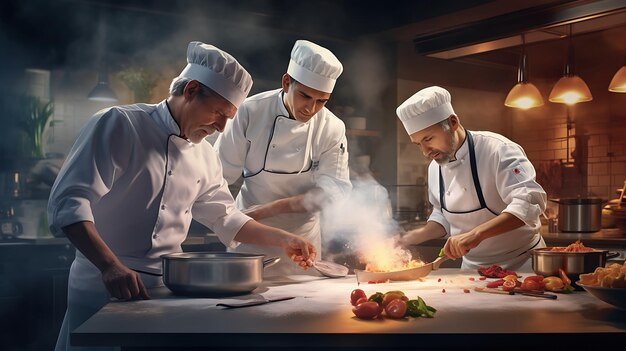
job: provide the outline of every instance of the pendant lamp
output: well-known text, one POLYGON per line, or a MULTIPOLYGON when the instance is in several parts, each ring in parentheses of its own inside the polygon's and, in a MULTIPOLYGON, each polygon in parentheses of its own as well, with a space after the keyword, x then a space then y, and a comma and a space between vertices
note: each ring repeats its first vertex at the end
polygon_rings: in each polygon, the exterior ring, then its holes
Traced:
POLYGON ((525 51, 525 37, 522 33, 522 52, 520 57, 520 61, 518 69, 518 78, 517 83, 510 91, 505 100, 505 106, 527 110, 534 107, 542 106, 544 104, 543 99, 539 91, 534 84, 527 81, 527 59, 525 51))
POLYGON ((118 100, 117 96, 114 92, 109 85, 108 79, 108 75, 106 69, 102 69, 98 75, 98 81, 96 85, 90 92, 88 95, 88 99, 93 101, 97 101, 114 102, 118 100))
POLYGON ((572 30, 572 26, 570 23, 569 30, 568 59, 565 68, 563 77, 559 79, 553 88, 550 94, 549 99, 550 102, 561 103, 572 105, 577 103, 591 101, 593 98, 589 89, 585 82, 579 77, 573 73, 573 59, 572 30))
POLYGON ((97 41, 100 61, 99 63, 98 80, 96 85, 89 93, 87 97, 90 100, 95 101, 114 102, 118 100, 117 96, 109 85, 107 66, 106 49, 106 25, 101 16, 98 25, 98 39, 97 41))
POLYGON ((610 82, 608 90, 612 92, 622 93, 626 93, 626 65, 624 65, 618 70, 610 82))

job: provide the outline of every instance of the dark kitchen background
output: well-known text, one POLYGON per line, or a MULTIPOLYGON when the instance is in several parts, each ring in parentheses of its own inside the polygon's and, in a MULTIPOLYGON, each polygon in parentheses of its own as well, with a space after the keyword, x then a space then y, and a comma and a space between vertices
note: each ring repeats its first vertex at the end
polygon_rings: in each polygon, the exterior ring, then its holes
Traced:
MULTIPOLYGON (((74 250, 66 240, 49 236, 45 211, 48 192, 64 159, 81 127, 94 112, 112 105, 139 102, 157 103, 168 96, 169 82, 184 68, 187 43, 193 39, 213 44, 234 55, 254 77, 252 94, 279 87, 295 39, 308 39, 331 49, 345 65, 328 107, 348 125, 349 150, 354 174, 367 169, 389 192, 394 217, 402 224, 424 221, 429 211, 426 195, 426 160, 412 144, 394 113, 397 106, 416 91, 430 85, 440 85, 451 91, 454 108, 467 129, 499 132, 522 145, 537 170, 539 180, 551 197, 599 197, 607 200, 616 198, 626 179, 626 94, 607 91, 610 80, 626 61, 626 1, 451 1, 445 0, 403 1, 337 0, 294 1, 284 0, 122 0, 5 0, 0 3, 0 199, 0 350, 45 350, 53 347, 65 309, 67 274, 74 250), (570 106, 547 101, 552 87, 563 74, 570 45, 574 49, 570 59, 576 74, 585 80, 594 100, 570 106), (504 106, 506 95, 516 83, 523 36, 529 80, 538 87, 545 104, 527 111, 504 106), (118 101, 93 101, 86 98, 99 81, 107 81, 118 101)), ((205 227, 194 225, 185 249, 215 249, 219 247, 205 227)))

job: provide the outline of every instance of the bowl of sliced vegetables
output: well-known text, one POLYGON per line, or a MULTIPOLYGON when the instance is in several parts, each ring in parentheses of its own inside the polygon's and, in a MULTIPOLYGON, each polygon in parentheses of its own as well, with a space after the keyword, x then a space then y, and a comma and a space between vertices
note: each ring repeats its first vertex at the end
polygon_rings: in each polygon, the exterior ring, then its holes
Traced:
POLYGON ((623 264, 615 263, 610 264, 605 267, 597 267, 593 273, 581 274, 580 279, 577 284, 590 294, 599 299, 605 302, 626 311, 626 261, 623 264))

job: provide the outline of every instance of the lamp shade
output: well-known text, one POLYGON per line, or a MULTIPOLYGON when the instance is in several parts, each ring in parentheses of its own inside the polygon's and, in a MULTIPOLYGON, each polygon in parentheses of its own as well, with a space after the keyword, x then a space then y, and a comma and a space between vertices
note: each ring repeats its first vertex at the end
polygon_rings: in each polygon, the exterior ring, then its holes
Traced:
POLYGON ((566 75, 559 79, 553 88, 550 94, 549 99, 550 102, 558 103, 562 103, 570 105, 578 103, 591 101, 593 97, 587 85, 581 78, 576 75, 566 75))
POLYGON ((113 102, 119 100, 114 92, 109 86, 107 82, 100 81, 91 91, 88 95, 88 99, 94 101, 104 101, 113 102))
POLYGON ((542 106, 544 103, 543 99, 539 91, 534 84, 526 82, 520 82, 511 89, 505 100, 505 106, 516 108, 525 109, 529 109, 535 107, 542 106))
POLYGON ((608 90, 612 92, 625 93, 626 93, 626 66, 622 66, 616 73, 610 82, 608 90))

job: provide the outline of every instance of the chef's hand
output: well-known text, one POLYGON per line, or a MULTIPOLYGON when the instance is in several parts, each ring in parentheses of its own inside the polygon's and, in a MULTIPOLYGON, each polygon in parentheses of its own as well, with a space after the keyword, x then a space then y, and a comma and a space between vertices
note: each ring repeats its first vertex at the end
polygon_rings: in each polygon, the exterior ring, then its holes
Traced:
POLYGON ((116 263, 106 268, 102 273, 102 278, 105 285, 111 295, 116 298, 122 300, 129 300, 133 298, 140 297, 144 299, 151 299, 138 273, 126 267, 120 263, 116 263))
POLYGON ((283 247, 287 256, 289 257, 302 268, 305 269, 312 266, 316 256, 316 248, 309 242, 297 236, 293 235, 288 239, 287 239, 283 247))
POLYGON ((462 234, 456 235, 449 238, 446 242, 444 248, 444 254, 448 257, 452 259, 461 258, 466 254, 472 249, 479 245, 482 240, 479 235, 473 232, 468 232, 462 234))

